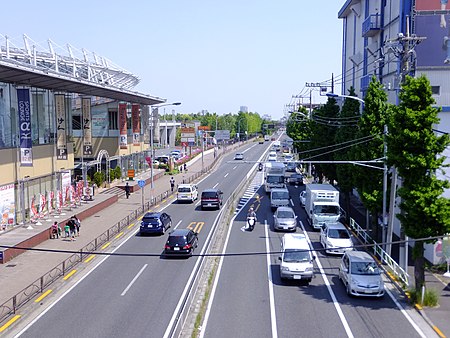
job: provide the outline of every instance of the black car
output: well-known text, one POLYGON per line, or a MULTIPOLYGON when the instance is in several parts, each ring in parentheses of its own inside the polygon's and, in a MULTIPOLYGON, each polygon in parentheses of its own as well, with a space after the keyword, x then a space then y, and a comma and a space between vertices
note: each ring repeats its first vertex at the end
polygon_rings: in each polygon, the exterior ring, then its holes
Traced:
POLYGON ((148 212, 143 216, 140 227, 140 235, 147 234, 152 234, 156 233, 163 234, 165 233, 166 229, 170 228, 172 224, 171 217, 167 213, 161 212, 148 212))
POLYGON ((302 185, 304 184, 303 180, 303 176, 302 174, 294 173, 288 178, 288 182, 291 184, 296 185, 302 185))
POLYGON ((195 249, 198 245, 198 240, 197 233, 189 229, 176 229, 170 233, 167 241, 164 248, 164 255, 171 256, 192 256, 195 249))
POLYGON ((221 206, 223 202, 223 193, 221 190, 215 189, 207 189, 202 192, 201 199, 201 208, 202 210, 206 208, 215 208, 220 209, 221 206))

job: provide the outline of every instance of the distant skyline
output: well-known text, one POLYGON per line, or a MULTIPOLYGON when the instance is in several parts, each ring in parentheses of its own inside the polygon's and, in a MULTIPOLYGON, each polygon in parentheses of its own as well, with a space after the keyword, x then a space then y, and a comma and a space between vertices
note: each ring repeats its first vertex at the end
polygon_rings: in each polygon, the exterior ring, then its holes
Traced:
MULTIPOLYGON (((305 94, 305 82, 330 81, 332 72, 337 79, 341 72, 342 38, 342 21, 336 17, 345 1, 312 2, 287 0, 279 2, 260 0, 215 2, 203 0, 183 1, 137 1, 125 3, 121 1, 96 2, 81 0, 74 5, 57 1, 44 0, 39 2, 20 3, 9 1, 2 3, 2 26, 0 44, 4 46, 4 36, 8 36, 14 46, 23 47, 23 34, 27 35, 42 48, 47 48, 48 38, 66 50, 67 43, 80 51, 84 49, 111 60, 115 64, 138 76, 142 82, 132 90, 167 99, 167 102, 183 102, 180 106, 166 108, 177 113, 195 113, 204 110, 217 114, 237 113, 242 105, 248 107, 248 111, 271 115, 275 119, 281 118, 286 104, 293 103, 292 95, 305 94)), ((313 103, 324 102, 318 91, 313 91, 313 103)), ((340 84, 336 82, 336 92, 340 93, 340 84)))

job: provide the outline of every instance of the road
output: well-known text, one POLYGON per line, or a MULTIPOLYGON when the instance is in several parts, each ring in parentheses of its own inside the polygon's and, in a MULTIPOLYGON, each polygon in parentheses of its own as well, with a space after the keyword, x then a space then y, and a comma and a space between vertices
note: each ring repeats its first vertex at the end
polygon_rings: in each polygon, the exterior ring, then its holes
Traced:
MULTIPOLYGON (((381 299, 361 298, 349 297, 338 277, 339 256, 324 255, 319 239, 319 232, 313 230, 308 224, 305 211, 300 207, 299 194, 305 187, 288 186, 294 210, 298 217, 298 225, 297 232, 307 234, 315 251, 315 277, 309 286, 299 281, 281 281, 279 271, 278 254, 283 233, 273 231, 273 215, 270 209, 270 201, 262 186, 238 213, 231 226, 228 241, 224 253, 233 255, 222 258, 207 310, 201 337, 367 337, 430 337, 436 335, 416 312, 401 300, 393 299, 388 293, 381 299), (242 232, 241 228, 245 223, 246 213, 250 205, 255 206, 258 222, 253 232, 242 232), (234 256, 239 252, 243 256, 234 256)), ((394 288, 386 277, 386 288, 395 294, 394 288)), ((257 180, 262 184, 262 174, 257 180)))
MULTIPOLYGON (((168 336, 185 289, 192 277, 192 273, 199 262, 200 257, 196 256, 186 259, 164 259, 161 255, 167 236, 140 236, 136 233, 131 233, 125 240, 110 250, 116 255, 105 258, 62 292, 51 295, 48 301, 52 304, 41 310, 39 314, 34 313, 23 319, 23 323, 31 323, 20 332, 21 337, 141 337, 147 336, 158 337, 168 336)), ((209 188, 218 188, 223 191, 224 201, 232 193, 267 148, 267 144, 263 145, 252 143, 242 149, 246 161, 233 161, 234 154, 226 155, 218 169, 198 183, 199 191, 209 188)), ((195 253, 201 253, 214 223, 218 216, 219 211, 201 211, 198 201, 191 204, 170 203, 163 209, 172 217, 173 227, 198 229, 199 234, 199 245, 195 253)))

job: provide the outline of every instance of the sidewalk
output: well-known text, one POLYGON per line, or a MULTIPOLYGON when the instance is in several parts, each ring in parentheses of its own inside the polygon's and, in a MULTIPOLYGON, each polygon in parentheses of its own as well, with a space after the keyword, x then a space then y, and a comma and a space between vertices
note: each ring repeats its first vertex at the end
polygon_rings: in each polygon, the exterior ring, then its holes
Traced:
MULTIPOLYGON (((434 330, 442 337, 450 337, 450 278, 443 277, 442 275, 438 275, 426 270, 425 273, 426 287, 429 289, 434 289, 439 296, 439 306, 432 308, 427 307, 423 308, 417 307, 416 308, 434 330)), ((359 199, 352 194, 351 197, 351 208, 349 214, 361 227, 365 228, 366 220, 366 210, 359 199)), ((408 261, 408 273, 410 277, 410 283, 414 284, 414 261, 410 258, 408 261)), ((399 245, 392 245, 392 256, 398 263, 399 251, 399 245)), ((412 250, 410 247, 409 252, 411 256, 412 250)))
MULTIPOLYGON (((76 214, 81 220, 80 236, 73 241, 64 238, 54 239, 48 239, 36 245, 30 245, 33 249, 64 250, 78 251, 128 215, 142 206, 142 195, 137 183, 138 179, 150 180, 150 173, 149 171, 129 182, 133 192, 127 200, 117 187, 104 191, 97 191, 94 200, 83 204, 82 206, 65 212, 66 216, 61 216, 59 222, 76 214)), ((4 264, 0 264, 0 306, 29 286, 37 281, 44 275, 73 254, 69 253, 63 253, 32 251, 27 251, 10 260, 4 264)), ((25 227, 19 227, 5 233, 0 234, 0 245, 17 245, 26 237, 45 236, 49 237, 50 233, 49 229, 53 222, 47 222, 43 220, 41 225, 32 225, 33 229, 29 229, 25 227)), ((162 175, 159 170, 154 171, 154 183, 153 196, 168 194, 169 198, 163 202, 171 201, 170 190, 170 175, 162 175)), ((173 176, 178 184, 200 175, 202 170, 201 154, 188 163, 188 171, 173 176)), ((202 164, 205 169, 215 161, 214 157, 213 152, 205 153, 202 164)), ((144 202, 150 201, 150 185, 146 185, 144 202)), ((230 151, 236 148, 231 146, 226 150, 230 151)), ((220 162, 223 158, 219 156, 216 161, 220 162)), ((5 309, 0 309, 0 318, 5 309)), ((124 181, 119 185, 125 185, 124 181)), ((134 231, 135 227, 129 231, 134 231)))

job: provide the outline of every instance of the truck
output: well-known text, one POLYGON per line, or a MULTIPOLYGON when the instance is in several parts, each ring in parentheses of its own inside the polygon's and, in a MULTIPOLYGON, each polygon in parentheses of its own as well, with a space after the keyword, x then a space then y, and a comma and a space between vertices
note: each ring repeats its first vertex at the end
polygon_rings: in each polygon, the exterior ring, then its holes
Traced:
POLYGON ((269 141, 270 140, 270 136, 267 134, 265 135, 264 136, 264 141, 269 141))
POLYGON ((337 222, 341 217, 339 201, 339 192, 335 187, 330 184, 306 184, 305 208, 310 225, 315 229, 320 229, 324 223, 337 222))
POLYGON ((285 181, 285 167, 284 163, 280 162, 268 162, 265 166, 265 172, 264 185, 266 193, 270 193, 273 188, 286 188, 285 181))

